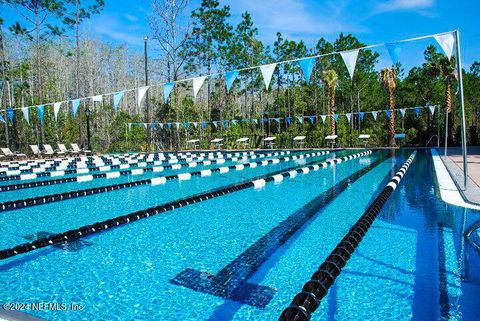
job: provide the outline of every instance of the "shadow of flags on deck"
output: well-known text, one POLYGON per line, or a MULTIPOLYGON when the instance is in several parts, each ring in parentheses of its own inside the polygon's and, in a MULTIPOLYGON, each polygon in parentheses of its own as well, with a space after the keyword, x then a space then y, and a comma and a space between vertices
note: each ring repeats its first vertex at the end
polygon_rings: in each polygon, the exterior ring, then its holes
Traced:
POLYGON ((347 177, 318 196, 297 211, 292 214, 253 244, 215 275, 205 271, 198 271, 190 268, 186 269, 170 280, 170 283, 186 287, 196 291, 217 296, 260 308, 266 307, 276 293, 276 289, 270 287, 247 282, 270 256, 301 228, 318 214, 320 210, 330 203, 337 196, 357 180, 387 158, 385 156, 347 177))

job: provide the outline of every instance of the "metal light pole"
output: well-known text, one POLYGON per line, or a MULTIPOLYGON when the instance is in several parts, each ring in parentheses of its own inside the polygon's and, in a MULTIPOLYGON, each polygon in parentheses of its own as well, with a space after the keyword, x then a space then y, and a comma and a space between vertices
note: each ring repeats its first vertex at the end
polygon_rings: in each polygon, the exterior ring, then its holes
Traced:
POLYGON ((93 152, 91 146, 91 141, 90 136, 91 138, 90 125, 90 116, 91 112, 88 106, 87 106, 84 112, 85 112, 86 119, 87 123, 87 146, 89 151, 92 152, 93 152))
MULTIPOLYGON (((145 66, 144 64, 145 80, 145 86, 148 86, 149 83, 148 78, 148 55, 147 46, 148 36, 144 36, 144 58, 145 66)), ((151 122, 150 113, 149 101, 149 97, 148 90, 145 95, 145 109, 146 107, 145 116, 145 120, 146 124, 151 122)), ((150 150, 151 140, 151 134, 149 126, 147 126, 147 150, 150 150)))
POLYGON ((467 182, 468 173, 467 164, 467 146, 465 111, 464 100, 463 85, 462 68, 462 64, 460 46, 460 40, 459 31, 458 28, 455 32, 456 40, 457 67, 459 87, 459 95, 461 114, 461 132, 462 148, 463 160, 464 182, 464 188, 466 188, 467 182))

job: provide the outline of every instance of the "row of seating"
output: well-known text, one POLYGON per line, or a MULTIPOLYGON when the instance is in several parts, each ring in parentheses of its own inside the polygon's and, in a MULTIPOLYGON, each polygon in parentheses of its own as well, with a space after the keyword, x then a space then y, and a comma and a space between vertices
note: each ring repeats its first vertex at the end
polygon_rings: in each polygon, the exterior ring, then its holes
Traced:
MULTIPOLYGON (((67 149, 65 144, 58 143, 58 149, 54 150, 50 144, 43 144, 43 149, 42 151, 38 145, 29 145, 33 156, 38 158, 58 156, 75 155, 87 154, 91 154, 91 151, 81 149, 76 143, 72 143, 70 151, 67 149)), ((4 158, 9 160, 13 160, 18 159, 27 158, 26 154, 16 152, 12 152, 9 148, 0 148, 3 155, 0 155, 0 159, 4 158)))

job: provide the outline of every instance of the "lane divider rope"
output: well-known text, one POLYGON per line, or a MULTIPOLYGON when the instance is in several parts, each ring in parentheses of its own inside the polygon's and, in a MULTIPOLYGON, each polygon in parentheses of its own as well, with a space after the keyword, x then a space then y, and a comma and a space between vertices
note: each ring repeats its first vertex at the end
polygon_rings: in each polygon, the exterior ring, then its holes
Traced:
POLYGON ((84 237, 109 229, 162 213, 221 196, 252 187, 262 187, 268 182, 274 181, 273 176, 278 175, 285 177, 292 177, 290 172, 304 173, 303 168, 307 167, 312 170, 318 169, 363 156, 372 154, 371 150, 359 153, 321 162, 316 161, 303 165, 275 172, 225 187, 221 187, 213 190, 184 198, 158 206, 153 207, 99 222, 61 233, 55 234, 7 249, 0 250, 0 260, 8 258, 52 245, 62 243, 84 237))
POLYGON ((415 157, 416 151, 411 155, 400 169, 392 178, 382 191, 344 237, 312 276, 310 280, 305 283, 301 291, 294 298, 290 306, 283 311, 279 319, 281 321, 306 321, 310 320, 312 314, 319 306, 322 300, 341 272, 371 226, 379 214, 381 210, 404 176, 415 157))
MULTIPOLYGON (((10 201, 0 203, 0 212, 3 212, 28 207, 66 200, 96 194, 122 189, 145 185, 152 184, 152 179, 143 179, 145 180, 140 180, 110 185, 79 190, 35 197, 20 200, 10 201)), ((286 161, 307 158, 329 154, 329 151, 323 151, 308 154, 296 155, 280 158, 282 161, 286 161)), ((184 180, 189 179, 193 176, 201 175, 202 171, 189 172, 188 177, 181 173, 168 176, 164 176, 166 181, 175 179, 184 180)), ((226 173, 231 169, 235 169, 237 165, 233 165, 210 169, 212 174, 214 172, 226 173)), ((255 167, 258 165, 266 165, 273 164, 273 159, 268 160, 253 162, 245 164, 249 168, 251 163, 255 163, 255 167)), ((86 182, 94 179, 93 175, 85 175, 74 179, 81 178, 81 182, 86 182)), ((152 185, 158 185, 162 180, 154 180, 152 185)), ((142 168, 136 174, 144 173, 142 168)), ((180 169, 180 164, 176 164, 171 166, 173 168, 178 165, 180 169)), ((106 178, 106 174, 95 174, 98 175, 105 175, 106 178)), ((130 171, 130 173, 135 174, 130 171)))

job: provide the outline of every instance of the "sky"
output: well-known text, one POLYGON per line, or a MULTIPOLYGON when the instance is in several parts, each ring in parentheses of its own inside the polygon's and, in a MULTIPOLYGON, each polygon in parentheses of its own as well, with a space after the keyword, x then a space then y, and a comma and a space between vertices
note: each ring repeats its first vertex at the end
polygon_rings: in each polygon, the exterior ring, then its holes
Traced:
MULTIPOLYGON (((293 40, 303 40, 312 47, 321 36, 329 40, 334 40, 340 32, 351 33, 360 39, 364 44, 381 44, 409 38, 460 29, 462 54, 464 67, 468 67, 473 61, 480 61, 480 33, 476 13, 480 11, 480 0, 325 0, 219 0, 222 4, 231 6, 231 25, 240 22, 242 12, 249 11, 259 32, 259 38, 267 44, 273 45, 277 32, 281 32, 286 38, 293 40)), ((85 24, 85 32, 106 41, 114 43, 125 43, 133 49, 139 51, 143 50, 143 37, 151 34, 148 21, 151 14, 151 0, 138 1, 124 0, 106 0, 105 10, 85 24)), ((402 51, 401 62, 406 66, 411 67, 423 63, 423 51, 428 44, 435 44, 434 39, 430 39, 405 45, 402 51)), ((379 64, 388 64, 390 60, 386 50, 382 48, 378 50, 381 56, 379 64)), ((190 0, 190 11, 199 6, 201 0, 190 0)), ((7 22, 13 17, 6 9, 7 22)))

